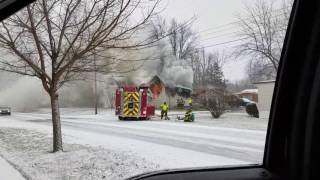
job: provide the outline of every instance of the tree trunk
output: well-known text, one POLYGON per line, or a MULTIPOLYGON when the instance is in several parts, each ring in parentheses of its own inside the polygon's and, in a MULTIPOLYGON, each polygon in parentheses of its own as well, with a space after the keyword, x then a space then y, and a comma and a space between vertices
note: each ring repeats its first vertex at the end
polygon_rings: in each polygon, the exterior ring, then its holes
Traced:
POLYGON ((50 95, 51 101, 52 116, 53 134, 53 152, 63 151, 62 137, 61 128, 60 114, 59 107, 58 94, 55 92, 50 95))

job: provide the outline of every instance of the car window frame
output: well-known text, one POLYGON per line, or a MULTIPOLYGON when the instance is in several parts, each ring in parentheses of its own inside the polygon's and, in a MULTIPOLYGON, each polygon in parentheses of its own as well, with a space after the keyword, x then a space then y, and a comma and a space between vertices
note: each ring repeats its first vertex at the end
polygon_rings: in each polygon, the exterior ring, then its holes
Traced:
MULTIPOLYGON (((167 170, 145 173, 128 179, 170 179, 174 176, 184 179, 195 177, 203 179, 240 179, 287 179, 285 178, 295 179, 312 177, 306 168, 298 169, 295 167, 301 167, 301 160, 293 155, 302 156, 302 160, 311 159, 314 154, 307 154, 294 149, 305 143, 307 147, 302 147, 302 150, 309 149, 312 143, 311 139, 313 136, 314 129, 310 130, 310 122, 314 122, 320 116, 316 114, 308 115, 303 119, 303 110, 309 112, 314 112, 318 104, 312 101, 312 98, 320 88, 320 84, 316 81, 320 76, 320 67, 311 67, 317 58, 305 56, 306 64, 303 64, 304 68, 300 68, 301 64, 298 60, 307 50, 298 49, 299 45, 312 46, 318 45, 319 40, 312 40, 312 33, 319 33, 320 25, 314 23, 320 13, 320 3, 315 0, 305 1, 299 0, 295 0, 293 6, 285 39, 279 67, 277 79, 275 85, 274 92, 270 114, 263 164, 259 165, 224 167, 192 168, 187 169, 167 170), (309 139, 303 138, 300 131, 309 132, 309 139), (301 92, 310 98, 306 100, 300 98, 301 92), (299 80, 295 83, 291 81, 295 76, 299 80), (305 93, 305 85, 311 88, 305 93), (294 88, 293 92, 287 93, 289 88, 294 88), (298 108, 301 108, 301 112, 292 112, 298 108), (298 95, 294 100, 290 100, 294 95, 298 95), (306 103, 310 105, 307 107, 302 107, 306 103), (292 103, 302 102, 302 105, 292 103), (305 127, 299 125, 304 122, 305 127), (297 59, 290 61, 290 58, 297 59)), ((26 0, 24 1, 17 1, 9 6, 1 9, 0 21, 17 11, 35 0, 26 0)), ((320 53, 313 52, 319 56, 320 53)))

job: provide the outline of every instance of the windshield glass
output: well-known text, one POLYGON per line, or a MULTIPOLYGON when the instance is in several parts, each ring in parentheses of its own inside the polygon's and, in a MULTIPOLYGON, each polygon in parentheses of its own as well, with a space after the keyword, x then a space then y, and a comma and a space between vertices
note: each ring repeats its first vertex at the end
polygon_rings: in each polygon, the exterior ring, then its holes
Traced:
POLYGON ((200 1, 188 0, 143 0, 139 1, 123 0, 38 0, 3 21, 0 25, 0 158, 11 163, 7 168, 15 172, 18 177, 30 179, 123 179, 151 171, 167 169, 249 165, 262 165, 266 136, 273 91, 283 43, 292 6, 292 0, 204 0, 200 1))

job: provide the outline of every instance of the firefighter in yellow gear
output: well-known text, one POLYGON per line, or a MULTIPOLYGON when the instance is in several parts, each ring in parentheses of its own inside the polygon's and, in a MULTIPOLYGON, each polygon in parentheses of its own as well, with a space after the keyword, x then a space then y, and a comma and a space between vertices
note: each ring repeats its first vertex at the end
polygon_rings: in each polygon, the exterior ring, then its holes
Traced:
POLYGON ((165 120, 169 120, 167 113, 168 114, 169 107, 165 101, 164 103, 160 105, 161 111, 161 118, 162 120, 164 116, 165 120))
POLYGON ((191 96, 188 100, 188 103, 191 108, 192 106, 192 100, 191 96))

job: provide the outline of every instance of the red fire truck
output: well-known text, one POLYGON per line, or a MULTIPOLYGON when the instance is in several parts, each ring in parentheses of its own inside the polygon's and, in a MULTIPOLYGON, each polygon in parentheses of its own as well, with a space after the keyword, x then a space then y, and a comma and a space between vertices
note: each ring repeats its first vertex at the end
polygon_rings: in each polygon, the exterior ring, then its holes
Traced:
POLYGON ((119 120, 133 119, 142 120, 146 120, 151 118, 155 113, 155 107, 151 105, 148 104, 148 91, 149 87, 145 85, 143 85, 139 87, 132 85, 125 85, 115 90, 117 91, 116 92, 115 99, 115 113, 119 118, 119 120))

